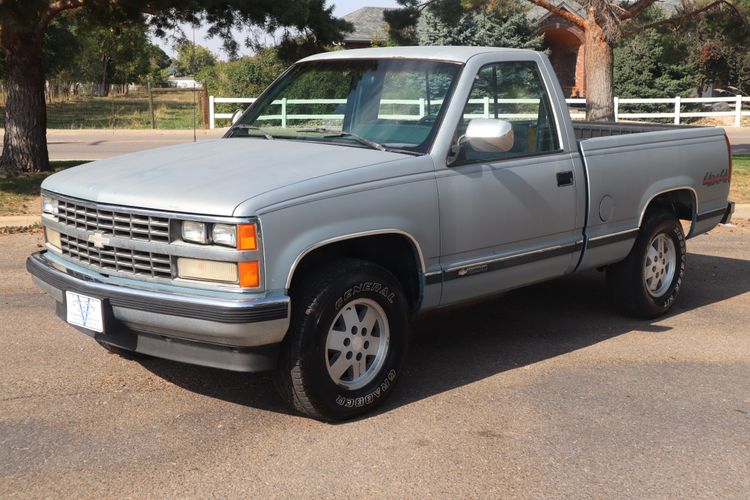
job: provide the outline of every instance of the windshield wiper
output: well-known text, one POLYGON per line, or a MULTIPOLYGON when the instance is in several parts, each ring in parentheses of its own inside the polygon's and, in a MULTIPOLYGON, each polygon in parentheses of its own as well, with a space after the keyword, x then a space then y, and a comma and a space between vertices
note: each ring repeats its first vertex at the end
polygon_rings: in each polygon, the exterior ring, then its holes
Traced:
POLYGON ((326 137, 350 137, 360 143, 374 149, 382 151, 386 151, 390 150, 386 146, 382 144, 363 137, 355 133, 324 128, 302 128, 300 129, 295 129, 295 132, 311 132, 325 134, 326 137))
POLYGON ((230 134, 235 130, 252 130, 259 131, 263 135, 265 139, 269 140, 273 140, 274 138, 272 134, 258 126, 238 123, 232 126, 229 130, 230 134))

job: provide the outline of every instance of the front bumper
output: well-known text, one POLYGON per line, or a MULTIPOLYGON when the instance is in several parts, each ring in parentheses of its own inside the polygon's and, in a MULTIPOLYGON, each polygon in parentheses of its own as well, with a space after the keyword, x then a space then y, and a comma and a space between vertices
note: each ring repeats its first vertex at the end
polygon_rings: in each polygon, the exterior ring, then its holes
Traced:
POLYGON ((289 296, 254 298, 228 298, 131 287, 109 282, 106 276, 76 270, 44 252, 32 254, 27 260, 27 268, 36 284, 55 299, 57 315, 66 319, 65 290, 101 299, 104 305, 105 327, 103 334, 82 328, 76 328, 100 341, 123 349, 182 362, 237 371, 262 371, 274 368, 280 343, 283 339, 289 324, 289 296))

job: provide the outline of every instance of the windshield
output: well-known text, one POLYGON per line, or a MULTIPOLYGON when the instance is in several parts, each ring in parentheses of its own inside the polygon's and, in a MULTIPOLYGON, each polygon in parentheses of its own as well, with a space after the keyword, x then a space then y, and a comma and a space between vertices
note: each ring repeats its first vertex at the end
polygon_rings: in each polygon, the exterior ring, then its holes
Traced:
POLYGON ((230 130, 229 136, 303 140, 336 143, 360 147, 416 153, 425 153, 430 146, 461 65, 437 61, 392 59, 341 60, 323 60, 297 64, 268 90, 260 100, 230 130))

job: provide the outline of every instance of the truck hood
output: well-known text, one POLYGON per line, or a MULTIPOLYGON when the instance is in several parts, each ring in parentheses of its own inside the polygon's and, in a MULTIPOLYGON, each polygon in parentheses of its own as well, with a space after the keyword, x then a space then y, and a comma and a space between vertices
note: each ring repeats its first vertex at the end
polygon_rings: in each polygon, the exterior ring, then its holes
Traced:
POLYGON ((71 197, 107 204, 209 215, 231 216, 238 205, 256 196, 290 185, 336 173, 404 158, 402 154, 346 146, 286 140, 267 140, 260 138, 233 138, 207 141, 155 149, 98 161, 65 170, 48 177, 42 184, 43 189, 71 197))

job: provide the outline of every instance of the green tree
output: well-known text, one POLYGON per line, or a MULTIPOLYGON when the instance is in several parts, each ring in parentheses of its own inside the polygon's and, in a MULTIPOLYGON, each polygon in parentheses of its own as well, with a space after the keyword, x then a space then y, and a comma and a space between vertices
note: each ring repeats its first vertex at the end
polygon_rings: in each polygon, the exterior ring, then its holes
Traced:
POLYGON ((140 75, 139 81, 144 84, 146 80, 149 80, 152 86, 159 87, 166 87, 168 78, 167 69, 171 63, 171 58, 157 45, 149 43, 143 56, 146 58, 148 70, 145 75, 140 75))
POLYGON ((101 27, 115 27, 127 21, 147 22, 159 36, 164 36, 168 30, 178 29, 180 23, 199 23, 204 20, 209 26, 209 34, 223 38, 228 49, 237 49, 232 37, 232 29, 254 27, 270 31, 284 30, 280 49, 293 53, 341 41, 343 30, 350 29, 350 25, 333 17, 332 7, 326 7, 326 0, 276 0, 272 2, 260 2, 252 0, 5 0, 0 3, 0 47, 4 51, 5 81, 7 92, 5 129, 0 169, 7 175, 15 175, 25 171, 49 170, 46 136, 47 119, 44 95, 45 77, 42 64, 45 35, 53 21, 67 11, 84 12, 101 27))
POLYGON ((255 56, 245 56, 229 62, 219 62, 214 66, 205 68, 197 74, 197 78, 205 83, 210 94, 222 96, 256 97, 277 77, 283 72, 287 65, 279 58, 278 51, 273 48, 261 49, 255 56))
POLYGON ((483 6, 463 12, 459 17, 458 21, 446 22, 440 17, 429 11, 425 11, 418 25, 416 34, 419 45, 446 45, 485 46, 519 48, 538 50, 542 47, 543 37, 537 34, 535 28, 528 19, 524 11, 515 4, 502 11, 493 11, 483 6))
MULTIPOLYGON (((743 19, 747 18, 734 1, 726 0, 701 1, 688 4, 687 8, 670 18, 646 23, 641 22, 641 13, 655 4, 657 0, 577 0, 584 10, 582 18, 550 0, 526 0, 532 4, 537 5, 579 27, 584 32, 585 65, 586 69, 586 115, 589 120, 610 121, 614 119, 613 88, 614 47, 624 38, 664 24, 680 25, 696 15, 710 11, 722 11, 724 15, 735 15, 743 19)), ((485 4, 493 8, 507 4, 507 0, 397 0, 402 8, 384 13, 393 38, 402 41, 414 41, 415 28, 421 11, 428 10, 447 22, 457 19, 461 12, 485 4)))
POLYGON ((149 49, 150 45, 145 24, 136 20, 126 20, 114 26, 101 26, 96 19, 85 15, 77 15, 73 27, 80 49, 74 64, 77 76, 81 81, 98 83, 99 95, 105 96, 109 94, 110 84, 126 84, 139 79, 150 71, 149 49))
MULTIPOLYGON (((646 31, 639 36, 629 38, 614 49, 614 91, 617 96, 628 98, 676 96, 685 96, 698 87, 700 79, 700 72, 690 46, 683 37, 661 27, 646 31)), ((651 14, 655 21, 664 17, 663 12, 655 12, 651 14)))
MULTIPOLYGON (((675 35, 680 37, 690 48, 690 53, 701 74, 700 86, 705 87, 713 84, 730 92, 740 92, 746 95, 750 95, 750 39, 750 28, 745 20, 739 16, 727 16, 715 11, 707 11, 691 19, 679 28, 675 35)), ((746 12, 750 12, 750 0, 738 0, 738 5, 746 12)))
POLYGON ((216 56, 206 47, 199 45, 194 45, 189 42, 181 42, 177 49, 177 54, 173 62, 173 67, 176 71, 176 76, 182 76, 195 75, 215 65, 217 61, 216 56))

